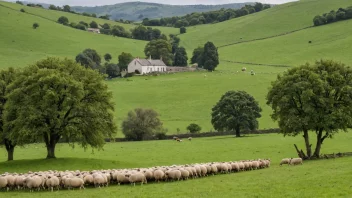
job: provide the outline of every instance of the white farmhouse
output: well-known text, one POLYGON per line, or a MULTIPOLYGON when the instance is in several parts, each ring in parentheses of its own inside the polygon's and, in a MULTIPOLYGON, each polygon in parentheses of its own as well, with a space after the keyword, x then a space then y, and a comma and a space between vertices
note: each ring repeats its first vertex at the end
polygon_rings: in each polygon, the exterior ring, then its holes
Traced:
POLYGON ((141 74, 145 74, 153 72, 165 72, 167 71, 167 67, 163 61, 161 57, 160 60, 152 60, 150 56, 149 59, 141 59, 138 57, 137 57, 129 63, 128 68, 128 73, 133 73, 133 72, 141 74))

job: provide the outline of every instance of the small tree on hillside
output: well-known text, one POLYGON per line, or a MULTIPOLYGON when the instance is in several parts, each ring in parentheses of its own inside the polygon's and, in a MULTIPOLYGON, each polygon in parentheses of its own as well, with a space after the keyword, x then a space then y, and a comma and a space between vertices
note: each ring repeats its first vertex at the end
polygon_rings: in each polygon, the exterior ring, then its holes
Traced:
POLYGON ((261 117, 260 113, 262 110, 259 106, 257 101, 253 97, 247 93, 243 91, 228 91, 222 96, 220 100, 212 109, 212 117, 211 122, 214 128, 219 131, 236 131, 236 137, 240 137, 240 130, 254 130, 258 128, 258 123, 257 119, 261 117))
POLYGON ((191 124, 186 128, 189 132, 193 134, 193 133, 197 133, 201 131, 201 127, 198 125, 194 123, 191 124))
POLYGON ((187 66, 188 64, 188 58, 187 53, 184 47, 181 47, 177 48, 175 55, 174 65, 177 66, 187 66))
POLYGON ((180 34, 182 34, 186 33, 186 28, 185 27, 181 27, 180 30, 180 34))
POLYGON ((201 60, 201 64, 199 64, 209 71, 214 71, 217 66, 219 63, 219 57, 217 49, 213 43, 211 42, 207 42, 204 47, 204 49, 201 60))
POLYGON ((198 63, 200 67, 200 63, 202 59, 202 56, 204 52, 204 48, 203 47, 199 47, 195 49, 194 49, 192 58, 191 59, 191 64, 198 63))
POLYGON ((127 139, 129 140, 140 141, 152 136, 156 133, 163 131, 162 125, 163 125, 159 118, 159 114, 155 111, 152 109, 144 109, 138 108, 134 110, 129 112, 126 119, 122 122, 122 131, 127 139))
POLYGON ((55 158, 55 147, 62 137, 69 141, 72 147, 76 143, 81 144, 85 149, 89 146, 96 148, 102 148, 105 142, 105 138, 109 138, 114 134, 116 129, 113 117, 114 105, 112 102, 112 95, 104 81, 104 76, 99 74, 95 71, 83 68, 72 60, 65 59, 47 58, 23 69, 21 73, 11 85, 6 104, 4 119, 6 120, 4 128, 11 131, 8 139, 20 145, 24 144, 27 140, 42 141, 45 143, 47 150, 47 158, 55 158))
POLYGON ((94 21, 93 21, 89 24, 90 28, 98 28, 98 24, 94 21))
POLYGON ((95 51, 97 50, 91 49, 85 49, 84 51, 76 56, 76 62, 81 64, 83 66, 87 68, 96 69, 98 69, 99 68, 101 63, 101 59, 100 55, 95 51))
POLYGON ((68 25, 69 23, 69 21, 67 17, 63 16, 62 16, 58 19, 58 23, 65 25, 68 25))
POLYGON ((20 10, 21 12, 25 12, 25 11, 22 7, 20 10))
POLYGON ((320 149, 325 139, 332 137, 341 130, 346 131, 351 127, 352 119, 352 88, 352 69, 341 63, 328 60, 321 60, 312 65, 308 64, 298 67, 292 68, 278 76, 277 80, 272 83, 270 90, 267 96, 267 104, 271 106, 273 110, 272 119, 277 121, 281 130, 284 135, 295 136, 302 134, 305 140, 306 154, 303 151, 298 154, 303 158, 320 157, 320 149), (314 153, 312 153, 309 136, 310 132, 316 137, 316 147, 314 153))
POLYGON ((109 76, 107 77, 113 78, 118 77, 120 74, 120 70, 117 64, 110 63, 106 65, 106 74, 109 76))
POLYGON ((32 27, 34 28, 32 29, 36 29, 40 26, 39 25, 38 23, 34 23, 32 27))
POLYGON ((112 58, 112 56, 108 53, 104 55, 104 57, 105 61, 110 62, 110 61, 112 58))
POLYGON ((129 53, 122 52, 118 57, 118 65, 120 69, 120 71, 127 70, 128 64, 133 60, 133 56, 129 53))

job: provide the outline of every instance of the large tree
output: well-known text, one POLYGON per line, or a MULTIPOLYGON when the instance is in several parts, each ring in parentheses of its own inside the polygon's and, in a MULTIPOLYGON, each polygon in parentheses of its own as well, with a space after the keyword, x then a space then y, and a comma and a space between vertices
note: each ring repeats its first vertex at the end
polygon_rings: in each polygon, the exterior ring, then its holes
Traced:
POLYGON ((191 59, 191 64, 197 63, 200 64, 204 50, 204 48, 202 47, 197 47, 199 48, 195 48, 193 52, 193 55, 191 59))
POLYGON ((347 131, 347 128, 351 127, 352 121, 352 69, 340 63, 329 60, 321 60, 312 65, 308 64, 293 68, 278 76, 277 80, 273 82, 267 97, 267 104, 273 108, 273 113, 271 116, 273 120, 277 121, 281 130, 284 135, 296 136, 302 133, 305 141, 306 153, 299 151, 299 155, 304 158, 319 157, 322 144, 326 138, 332 138, 334 134, 341 130, 347 131), (312 132, 316 137, 316 147, 313 154, 312 151, 309 136, 312 132))
POLYGON ((47 149, 47 158, 55 158, 55 147, 61 138, 68 141, 73 146, 76 142, 86 148, 90 145, 92 148, 101 148, 105 143, 104 139, 110 137, 114 134, 116 129, 113 119, 114 104, 112 102, 112 95, 104 81, 104 76, 93 70, 83 68, 72 60, 52 58, 48 58, 24 69, 11 85, 9 88, 8 100, 5 106, 5 129, 11 129, 9 139, 21 145, 27 141, 44 141, 47 149))
POLYGON ((15 142, 10 140, 9 137, 10 132, 11 134, 11 128, 7 129, 9 130, 4 130, 4 108, 7 101, 8 87, 15 79, 18 74, 18 73, 15 69, 11 68, 7 69, 9 70, 1 70, 0 73, 0 145, 4 145, 8 154, 8 161, 14 160, 13 159, 14 149, 16 145, 16 143, 15 142))
POLYGON ((222 96, 220 100, 212 109, 212 117, 211 122, 213 125, 214 129, 221 131, 236 131, 236 137, 240 137, 240 130, 254 130, 258 128, 258 123, 257 119, 261 117, 260 113, 262 110, 259 106, 257 101, 253 97, 247 93, 243 91, 228 91, 222 96))
POLYGON ((127 70, 128 64, 133 60, 133 56, 129 53, 122 52, 118 57, 118 65, 120 69, 120 71, 127 70))
POLYGON ((146 45, 144 50, 146 57, 152 57, 152 59, 158 59, 162 58, 162 59, 165 63, 165 64, 169 66, 172 65, 173 60, 173 56, 171 52, 172 52, 171 45, 169 42, 162 39, 156 39, 158 40, 153 40, 151 41, 146 45))
POLYGON ((67 17, 63 16, 62 16, 58 19, 58 23, 65 25, 69 24, 69 21, 67 17))
POLYGON ((98 54, 96 50, 87 48, 89 49, 86 49, 81 53, 76 56, 76 62, 81 64, 83 66, 87 68, 98 69, 100 66, 101 62, 101 58, 99 54, 98 54))
POLYGON ((217 66, 219 63, 219 57, 217 49, 213 43, 211 42, 207 42, 204 46, 204 50, 202 56, 200 65, 205 69, 209 70, 210 71, 214 71, 217 66))
POLYGON ((152 109, 144 109, 138 108, 133 111, 129 112, 126 119, 122 122, 122 131, 127 139, 131 140, 140 141, 152 136, 156 133, 163 131, 162 125, 163 125, 159 118, 159 114, 155 111, 152 109))
POLYGON ((188 58, 187 53, 184 47, 181 47, 177 48, 175 55, 174 65, 177 66, 187 66, 188 64, 188 58))

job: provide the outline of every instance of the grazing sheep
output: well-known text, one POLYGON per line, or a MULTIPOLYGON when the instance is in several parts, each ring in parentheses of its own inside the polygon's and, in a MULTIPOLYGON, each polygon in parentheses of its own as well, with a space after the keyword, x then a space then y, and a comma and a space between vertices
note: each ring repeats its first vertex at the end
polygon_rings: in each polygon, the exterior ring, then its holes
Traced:
POLYGON ((103 186, 104 186, 105 182, 106 184, 106 179, 100 174, 93 174, 93 182, 95 187, 99 187, 99 188, 103 186))
POLYGON ((143 183, 147 184, 147 180, 144 174, 140 173, 136 173, 136 174, 129 175, 125 175, 128 177, 130 183, 134 185, 134 187, 136 182, 141 182, 141 185, 143 185, 143 183))
POLYGON ((85 189, 84 187, 84 183, 83 179, 79 178, 75 177, 77 178, 68 178, 67 181, 68 186, 69 190, 71 188, 76 188, 83 189, 81 188, 85 189))
POLYGON ((53 193, 54 186, 55 187, 58 189, 59 189, 60 182, 58 178, 55 176, 49 176, 47 180, 46 179, 45 184, 48 188, 49 191, 50 189, 53 193))
POLYGON ((144 170, 143 172, 147 180, 153 180, 154 179, 153 172, 149 170, 144 170))
POLYGON ((122 173, 117 173, 116 179, 119 186, 122 182, 124 184, 129 183, 128 177, 124 176, 126 175, 122 173))
POLYGON ((184 180, 188 180, 188 179, 190 175, 189 171, 185 169, 180 169, 182 179, 184 180))
POLYGON ((5 188, 7 189, 7 192, 9 190, 7 178, 3 176, 0 176, 0 189, 5 188))
POLYGON ((178 170, 172 170, 170 171, 166 171, 165 176, 167 179, 171 179, 173 181, 177 180, 178 182, 181 178, 181 172, 178 170))
POLYGON ((303 161, 302 158, 291 158, 289 162, 289 165, 296 165, 300 164, 303 165, 303 161))
POLYGON ((88 174, 89 175, 85 175, 83 178, 83 182, 84 180, 85 185, 93 185, 94 184, 94 180, 92 175, 88 174))
POLYGON ((290 160, 290 158, 285 158, 281 160, 280 165, 281 167, 282 165, 283 164, 289 164, 290 160))
POLYGON ((40 188, 40 187, 42 183, 42 179, 38 176, 34 176, 32 177, 28 177, 24 179, 24 186, 28 188, 31 191, 29 192, 33 192, 33 189, 37 189, 39 192, 40 188))
POLYGON ((15 180, 15 185, 19 191, 22 187, 23 189, 23 184, 25 177, 26 176, 24 176, 20 175, 22 176, 17 176, 15 180))
POLYGON ((160 180, 163 180, 165 175, 165 173, 161 170, 155 170, 153 174, 153 175, 155 179, 155 181, 160 182, 160 180))
POLYGON ((189 137, 188 140, 191 141, 192 141, 192 137, 189 137))

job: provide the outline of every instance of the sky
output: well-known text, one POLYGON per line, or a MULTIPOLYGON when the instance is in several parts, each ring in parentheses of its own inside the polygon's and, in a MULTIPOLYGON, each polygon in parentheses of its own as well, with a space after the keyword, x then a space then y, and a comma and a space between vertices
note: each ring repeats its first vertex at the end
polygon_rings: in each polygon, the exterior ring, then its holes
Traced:
MULTIPOLYGON (((295 0, 140 0, 138 1, 149 2, 166 4, 179 5, 184 5, 205 4, 211 5, 218 4, 236 3, 251 2, 259 2, 271 4, 280 4, 290 2, 295 0)), ((91 6, 108 5, 126 2, 133 2, 138 0, 23 0, 28 2, 37 3, 44 3, 57 5, 62 6, 62 5, 81 6, 91 6)), ((8 0, 11 1, 16 1, 14 0, 8 0)))

